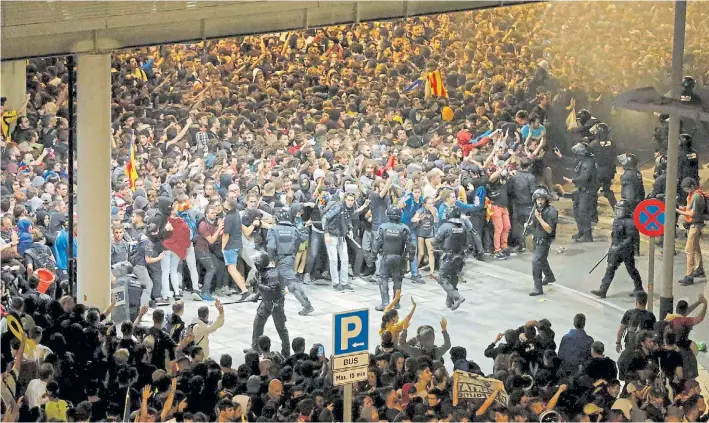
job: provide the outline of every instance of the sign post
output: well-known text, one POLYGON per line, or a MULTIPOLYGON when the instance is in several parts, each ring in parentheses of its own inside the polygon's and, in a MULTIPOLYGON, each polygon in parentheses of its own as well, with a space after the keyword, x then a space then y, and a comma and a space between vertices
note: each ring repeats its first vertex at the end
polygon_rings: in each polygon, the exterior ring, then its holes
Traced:
POLYGON ((662 201, 655 199, 648 199, 639 203, 635 210, 633 218, 634 218, 635 225, 639 232, 649 237, 649 252, 648 275, 648 295, 649 299, 648 306, 648 311, 653 312, 654 273, 655 247, 655 238, 664 234, 665 222, 665 205, 662 201))
POLYGON ((333 350, 332 369, 334 386, 344 386, 343 422, 352 422, 352 388, 354 383, 367 379, 369 360, 369 341, 368 337, 369 329, 369 309, 362 309, 333 314, 333 350))

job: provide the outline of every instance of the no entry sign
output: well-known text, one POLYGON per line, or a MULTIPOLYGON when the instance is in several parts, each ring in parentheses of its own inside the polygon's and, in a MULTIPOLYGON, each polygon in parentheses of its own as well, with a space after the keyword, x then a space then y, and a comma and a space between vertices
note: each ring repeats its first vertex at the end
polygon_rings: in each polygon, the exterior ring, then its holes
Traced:
POLYGON ((657 199, 648 199, 639 203, 634 212, 634 219, 635 225, 639 232, 647 236, 654 237, 660 236, 664 233, 665 217, 665 204, 657 199))

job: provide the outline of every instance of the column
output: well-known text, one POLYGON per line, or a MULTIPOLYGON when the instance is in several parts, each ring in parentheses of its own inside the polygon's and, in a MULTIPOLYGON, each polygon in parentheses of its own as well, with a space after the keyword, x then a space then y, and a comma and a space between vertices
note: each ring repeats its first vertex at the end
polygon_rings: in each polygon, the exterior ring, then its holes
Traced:
POLYGON ((77 213, 78 226, 77 289, 77 301, 103 310, 109 305, 111 288, 110 267, 110 204, 111 182, 110 104, 111 100, 110 79, 111 60, 109 54, 86 54, 78 56, 77 67, 77 213))
MULTIPOLYGON (((10 110, 15 110, 21 107, 24 103, 26 96, 26 61, 22 60, 8 61, 0 63, 0 95, 8 98, 7 105, 10 110)), ((14 126, 14 122, 11 126, 11 131, 14 126)))

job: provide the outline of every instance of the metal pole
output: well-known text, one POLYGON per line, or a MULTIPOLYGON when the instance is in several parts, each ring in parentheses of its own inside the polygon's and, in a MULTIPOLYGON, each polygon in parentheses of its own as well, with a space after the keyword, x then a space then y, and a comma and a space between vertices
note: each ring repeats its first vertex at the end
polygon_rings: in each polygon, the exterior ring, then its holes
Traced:
POLYGON ((655 265, 655 251, 656 237, 649 237, 649 252, 648 275, 648 300, 649 300, 647 305, 648 311, 653 312, 654 304, 653 306, 654 301, 653 297, 654 287, 655 265))
MULTIPOLYGON (((676 206, 678 171, 678 143, 680 127, 680 120, 678 114, 671 114, 670 117, 667 162, 666 205, 664 242, 663 247, 663 279, 662 294, 660 298, 660 310, 659 319, 663 320, 667 314, 673 310, 674 254, 676 231, 676 206)), ((685 39, 686 11, 686 1, 675 1, 675 10, 672 66, 671 85, 671 98, 678 98, 680 93, 680 82, 683 75, 683 58, 685 39)))
POLYGON ((344 385, 344 391, 343 414, 343 422, 347 423, 348 422, 352 422, 352 405, 353 401, 352 396, 352 391, 353 387, 351 382, 344 385))
POLYGON ((74 207, 75 203, 74 198, 74 183, 75 175, 74 171, 75 155, 75 86, 75 68, 74 55, 69 55, 66 62, 68 73, 68 166, 68 236, 67 269, 70 293, 76 295, 76 275, 74 271, 74 241, 74 207))

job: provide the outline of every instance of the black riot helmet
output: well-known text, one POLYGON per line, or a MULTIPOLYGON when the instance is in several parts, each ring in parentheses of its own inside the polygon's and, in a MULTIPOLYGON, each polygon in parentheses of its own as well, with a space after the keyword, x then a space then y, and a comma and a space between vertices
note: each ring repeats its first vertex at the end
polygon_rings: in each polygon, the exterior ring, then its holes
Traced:
POLYGON ((616 217, 626 217, 630 215, 631 210, 631 206, 629 201, 625 199, 621 199, 616 203, 615 207, 616 217))
POLYGON ((447 221, 453 219, 459 219, 461 216, 461 211, 459 207, 455 206, 451 206, 446 209, 443 217, 444 219, 442 220, 447 221))
POLYGON ((533 200, 538 209, 540 209, 540 210, 550 202, 551 198, 550 194, 549 194, 548 190, 543 187, 539 187, 533 192, 532 197, 533 200), (539 206, 537 203, 537 199, 542 199, 546 200, 546 202, 543 206, 539 206))
POLYGON ((600 122, 602 123, 599 123, 595 126, 596 130, 596 136, 598 140, 605 141, 610 139, 610 128, 606 123, 600 122))
POLYGON ((283 207, 275 213, 275 216, 277 223, 285 222, 288 223, 292 223, 291 220, 291 213, 290 208, 286 207, 283 207))
POLYGON ((684 133, 679 135, 679 147, 684 148, 691 148, 692 146, 692 136, 688 134, 684 133))
POLYGON ((687 90, 691 91, 695 89, 696 87, 696 80, 691 76, 684 76, 681 82, 681 86, 683 90, 687 90))
POLYGON ((581 110, 577 112, 576 117, 577 120, 580 125, 584 125, 592 116, 590 111, 586 109, 581 109, 581 110))
POLYGON ((387 216, 390 222, 394 223, 398 223, 400 222, 402 217, 402 213, 401 209, 397 206, 396 205, 392 205, 387 208, 387 216))
POLYGON ((585 156, 589 155, 590 149, 589 151, 588 144, 584 142, 578 142, 578 143, 574 145, 571 149, 571 150, 575 155, 580 156, 585 156))
POLYGON ((658 175, 662 175, 662 174, 666 173, 667 167, 667 157, 663 155, 659 157, 656 161, 656 168, 658 175))
POLYGON ((251 258, 257 270, 262 271, 268 268, 270 264, 270 260, 269 255, 265 252, 261 251, 254 254, 251 258))
POLYGON ((670 118, 669 114, 668 114, 662 113, 664 114, 659 114, 658 118, 661 123, 665 123, 670 118))
POLYGON ((628 153, 618 156, 618 160, 621 165, 624 169, 635 169, 637 166, 637 160, 636 156, 632 153, 628 153))

